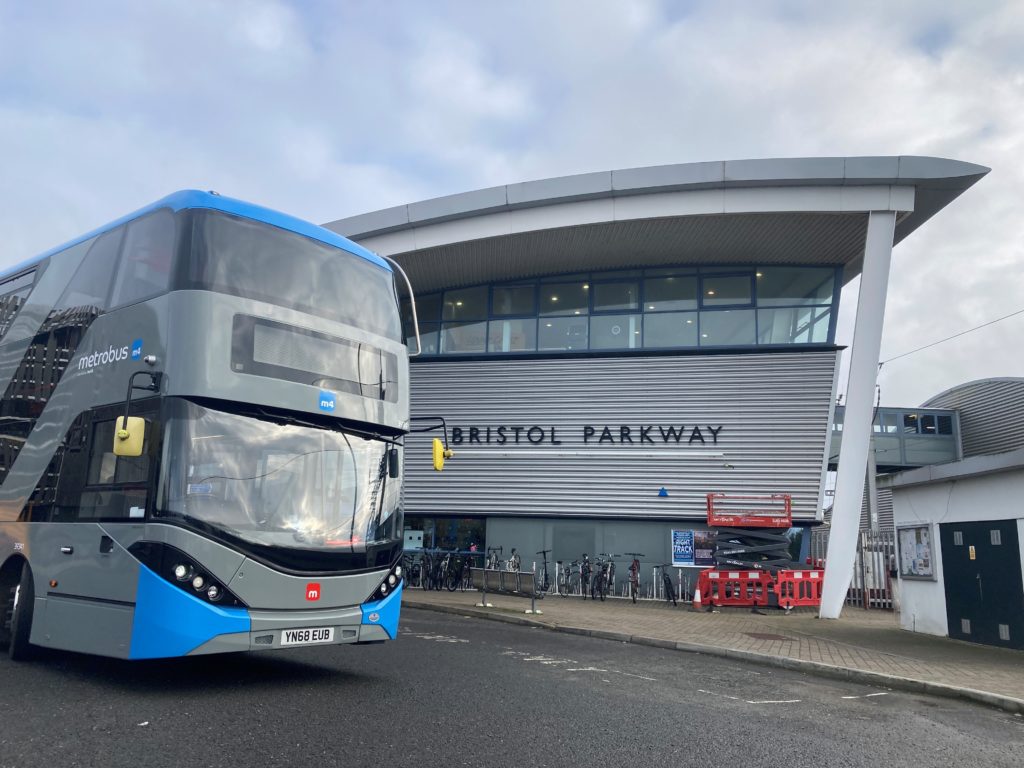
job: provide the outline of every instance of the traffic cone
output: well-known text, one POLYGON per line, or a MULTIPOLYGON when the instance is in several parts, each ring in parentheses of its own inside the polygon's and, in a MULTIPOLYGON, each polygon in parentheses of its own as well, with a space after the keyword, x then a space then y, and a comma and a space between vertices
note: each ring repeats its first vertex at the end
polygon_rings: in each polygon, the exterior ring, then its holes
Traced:
POLYGON ((699 586, 695 590, 693 597, 691 611, 701 611, 703 607, 702 602, 701 594, 699 586))

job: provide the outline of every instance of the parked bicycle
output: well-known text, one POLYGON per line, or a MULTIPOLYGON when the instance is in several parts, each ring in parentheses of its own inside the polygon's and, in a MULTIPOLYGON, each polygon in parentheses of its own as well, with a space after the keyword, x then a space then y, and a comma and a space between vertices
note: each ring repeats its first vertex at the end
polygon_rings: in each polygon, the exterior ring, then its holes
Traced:
POLYGON ((590 588, 593 568, 588 555, 584 553, 579 564, 579 584, 584 601, 590 588))
POLYGON ((516 549, 512 548, 510 557, 506 564, 508 571, 519 573, 521 569, 521 558, 516 549))
POLYGON ((568 564, 563 561, 557 561, 558 592, 564 597, 575 592, 579 585, 580 563, 578 560, 574 560, 568 564))
POLYGON ((608 594, 609 584, 610 562, 605 554, 599 554, 595 563, 593 577, 591 584, 591 598, 594 600, 599 599, 604 602, 608 594))
POLYGON ((444 575, 444 558, 442 552, 436 551, 429 554, 429 565, 427 579, 427 589, 432 590, 439 591, 443 589, 444 575))
POLYGON ((675 587, 672 578, 670 574, 671 564, 665 563, 655 567, 659 568, 664 590, 664 596, 666 601, 671 601, 673 606, 677 606, 677 599, 675 587))
POLYGON ((543 557, 541 569, 538 575, 538 592, 541 594, 547 593, 551 586, 549 577, 547 556, 552 550, 542 550, 535 553, 543 557))
POLYGON ((485 568, 489 570, 500 570, 502 562, 501 556, 503 552, 503 547, 488 547, 486 559, 485 568))
POLYGON ((452 592, 459 588, 460 584, 464 588, 464 563, 466 559, 459 555, 456 549, 446 554, 442 564, 442 575, 444 586, 448 591, 452 592))
POLYGON ((411 553, 405 552, 402 559, 403 576, 407 584, 411 588, 420 586, 421 566, 421 558, 411 553))
POLYGON ((632 561, 629 567, 629 595, 635 605, 640 595, 640 558, 645 556, 641 553, 628 553, 627 551, 626 555, 631 557, 632 561))
POLYGON ((606 594, 615 595, 616 558, 620 558, 621 554, 611 553, 607 553, 600 556, 607 558, 608 566, 606 576, 606 594))

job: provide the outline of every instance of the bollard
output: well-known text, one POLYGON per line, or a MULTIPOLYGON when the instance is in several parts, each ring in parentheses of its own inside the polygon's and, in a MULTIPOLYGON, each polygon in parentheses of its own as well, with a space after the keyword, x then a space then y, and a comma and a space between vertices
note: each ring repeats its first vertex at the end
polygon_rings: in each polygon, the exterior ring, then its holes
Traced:
POLYGON ((532 614, 537 615, 542 615, 542 611, 536 609, 536 595, 537 591, 536 572, 536 564, 534 561, 533 566, 533 588, 530 595, 531 605, 530 609, 529 609, 524 612, 528 615, 532 614))
POLYGON ((487 579, 486 566, 481 571, 482 582, 481 591, 481 602, 476 603, 476 607, 487 608, 491 608, 495 606, 487 601, 487 579))

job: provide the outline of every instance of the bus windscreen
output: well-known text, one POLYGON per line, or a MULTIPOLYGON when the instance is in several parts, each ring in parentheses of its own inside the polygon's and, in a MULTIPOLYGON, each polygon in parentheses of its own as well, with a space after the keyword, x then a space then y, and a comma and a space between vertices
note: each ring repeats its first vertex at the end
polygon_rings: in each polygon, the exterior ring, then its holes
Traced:
POLYGON ((165 438, 166 463, 162 472, 162 513, 210 526, 251 544, 281 548, 343 552, 363 552, 370 546, 392 543, 400 535, 399 484, 388 482, 387 457, 389 443, 348 433, 295 424, 286 424, 214 410, 181 399, 173 403, 165 438))

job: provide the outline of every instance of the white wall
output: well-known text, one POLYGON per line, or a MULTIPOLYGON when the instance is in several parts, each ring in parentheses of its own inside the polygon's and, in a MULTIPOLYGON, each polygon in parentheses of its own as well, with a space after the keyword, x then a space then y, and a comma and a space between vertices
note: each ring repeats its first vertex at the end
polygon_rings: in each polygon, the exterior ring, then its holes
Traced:
POLYGON ((893 489, 893 507, 896 527, 929 523, 931 528, 932 550, 937 581, 900 580, 900 624, 904 629, 944 636, 948 635, 944 579, 939 527, 940 523, 1017 519, 1018 535, 1024 560, 1024 474, 1024 469, 988 475, 893 489))

